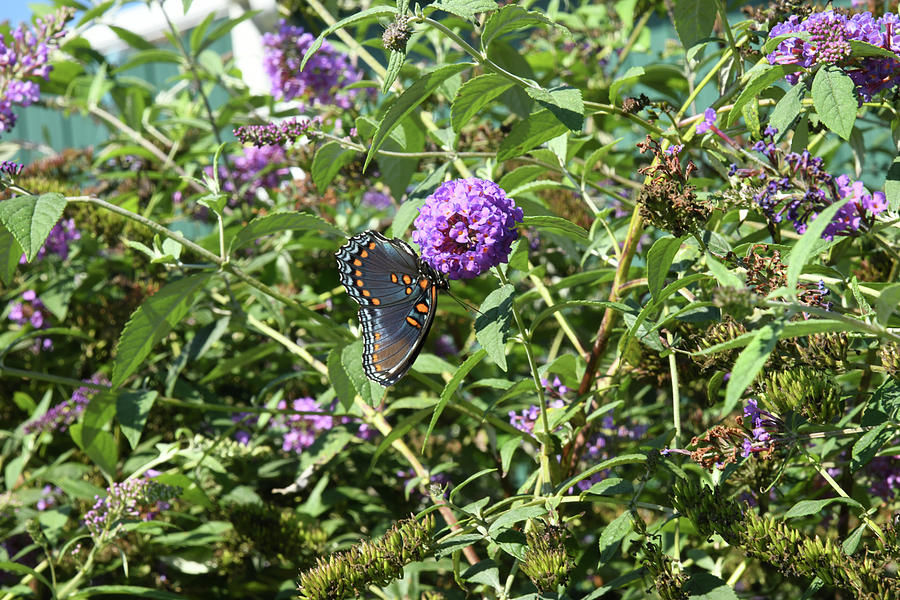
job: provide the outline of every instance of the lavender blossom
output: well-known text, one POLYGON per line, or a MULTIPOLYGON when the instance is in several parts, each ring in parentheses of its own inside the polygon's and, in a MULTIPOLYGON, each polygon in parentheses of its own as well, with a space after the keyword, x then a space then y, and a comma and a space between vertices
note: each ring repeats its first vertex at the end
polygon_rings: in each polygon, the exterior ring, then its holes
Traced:
POLYGON ((394 203, 390 195, 373 188, 366 191, 363 195, 362 199, 362 203, 378 210, 383 210, 388 208, 394 203))
POLYGON ((759 408, 757 400, 748 398, 747 404, 744 408, 744 423, 750 428, 750 435, 743 442, 741 456, 746 458, 753 452, 771 452, 775 444, 774 434, 779 428, 779 419, 767 411, 759 408))
MULTIPOLYGON (((36 256, 37 261, 43 258, 49 253, 59 256, 63 260, 67 260, 69 253, 69 243, 81 239, 80 232, 76 229, 74 220, 73 218, 60 220, 51 230, 43 245, 39 250, 36 256)), ((24 253, 19 260, 19 264, 25 264, 27 260, 24 253)))
MULTIPOLYGON (((642 425, 627 426, 623 424, 616 427, 613 415, 608 413, 601 422, 601 427, 590 439, 586 447, 583 460, 589 464, 595 464, 603 461, 615 455, 618 447, 623 441, 643 439, 649 427, 642 425)), ((612 472, 608 469, 604 469, 577 483, 576 486, 579 491, 587 491, 594 485, 609 477, 612 472)), ((574 493, 574 487, 569 493, 574 493)))
MULTIPOLYGON (((831 10, 813 13, 802 21, 795 15, 771 29, 770 38, 805 32, 810 35, 807 41, 797 37, 790 37, 780 42, 777 48, 766 57, 770 64, 797 65, 807 69, 822 64, 836 65, 843 69, 855 83, 857 93, 861 101, 868 101, 878 92, 897 87, 900 79, 900 39, 895 34, 898 16, 890 13, 876 19, 869 11, 848 16, 831 10), (866 42, 898 54, 898 59, 886 57, 852 57, 850 41, 866 42)), ((803 73, 796 72, 786 75, 786 80, 794 86, 803 73)))
POLYGON ((467 279, 472 278, 503 262, 507 262, 512 242, 518 238, 517 224, 523 222, 524 214, 496 183, 475 178, 446 181, 427 199, 414 223, 415 229, 411 237, 421 248, 422 258, 434 268, 452 279, 467 279))
MULTIPOLYGON (((286 155, 284 149, 279 146, 266 146, 262 147, 243 147, 243 155, 231 155, 231 172, 223 164, 219 164, 219 179, 222 191, 232 195, 228 203, 232 206, 237 206, 241 200, 250 204, 256 199, 257 191, 261 189, 275 189, 288 174, 289 170, 286 165, 286 155)), ((213 172, 212 167, 207 167, 204 172, 211 177, 213 172)))
MULTIPOLYGON (((43 415, 25 424, 24 429, 26 434, 37 432, 65 432, 69 426, 77 420, 98 390, 93 387, 81 386, 74 391, 69 399, 52 407, 43 415)), ((111 386, 110 381, 101 374, 96 374, 84 382, 105 386, 111 386)))
POLYGON ((39 78, 48 79, 52 67, 49 63, 50 49, 65 35, 63 29, 66 23, 74 15, 74 10, 67 7, 44 19, 37 19, 33 29, 23 23, 11 32, 11 40, 0 34, 0 133, 11 131, 15 124, 18 116, 12 111, 15 106, 26 107, 36 102, 39 98, 39 85, 27 78, 39 78))
POLYGON ((362 72, 351 64, 347 56, 337 51, 326 41, 313 53, 302 72, 300 66, 305 54, 315 40, 314 36, 282 20, 277 33, 267 33, 263 37, 265 52, 263 66, 271 81, 271 93, 276 99, 289 100, 300 98, 310 104, 331 105, 341 109, 350 109, 359 91, 353 90, 342 91, 345 87, 362 79, 362 72))
POLYGON ((704 119, 696 127, 696 132, 698 135, 706 133, 715 127, 717 116, 716 110, 712 108, 707 108, 704 112, 704 119))
MULTIPOLYGON (((313 444, 318 434, 332 428, 334 421, 332 417, 328 415, 294 414, 278 415, 273 420, 274 425, 283 431, 282 436, 282 449, 287 452, 300 453, 313 444)), ((291 409, 300 412, 322 412, 323 410, 313 398, 308 397, 296 398, 291 403, 291 409)), ((289 407, 286 401, 281 400, 277 405, 279 409, 285 410, 289 407)))
POLYGON ((236 127, 233 132, 242 144, 251 144, 256 147, 271 146, 286 146, 296 141, 305 135, 310 134, 309 129, 314 122, 318 122, 318 119, 307 119, 303 120, 292 119, 279 123, 270 123, 263 125, 249 125, 236 127))
POLYGON ((105 497, 95 496, 95 505, 84 515, 84 524, 98 543, 109 542, 121 533, 123 525, 129 522, 146 521, 152 520, 161 512, 171 508, 170 500, 181 493, 180 488, 163 484, 146 477, 128 479, 122 482, 116 482, 107 488, 105 497))
MULTIPOLYGON (((28 325, 37 330, 50 328, 49 315, 44 304, 37 296, 35 290, 26 290, 20 297, 20 301, 12 305, 8 314, 9 320, 19 325, 28 325)), ((34 351, 47 350, 52 350, 53 346, 50 338, 36 338, 35 343, 34 351)))

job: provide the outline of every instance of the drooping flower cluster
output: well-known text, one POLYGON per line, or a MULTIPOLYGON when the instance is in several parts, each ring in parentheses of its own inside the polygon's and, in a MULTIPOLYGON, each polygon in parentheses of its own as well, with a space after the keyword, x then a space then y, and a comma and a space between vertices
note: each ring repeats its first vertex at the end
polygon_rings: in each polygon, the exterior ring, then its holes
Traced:
POLYGON ((44 511, 56 505, 63 494, 63 492, 61 488, 47 484, 43 487, 40 497, 35 504, 35 509, 39 511, 44 511))
MULTIPOLYGON (((74 219, 70 218, 59 221, 51 230, 45 242, 36 255, 36 259, 41 259, 47 255, 47 253, 55 254, 63 260, 67 260, 69 253, 69 246, 71 242, 81 239, 81 234, 76 228, 74 219)), ((27 263, 25 253, 20 257, 19 264, 23 264, 27 263)))
MULTIPOLYGON (((65 432, 69 426, 77 420, 79 416, 85 409, 98 390, 93 387, 81 386, 74 391, 69 399, 52 407, 43 415, 25 424, 24 429, 25 433, 33 433, 37 431, 48 432, 65 432)), ((84 382, 105 386, 110 386, 110 381, 101 374, 96 374, 84 382)))
POLYGON ((757 400, 749 398, 743 412, 744 419, 743 423, 750 431, 750 435, 743 440, 741 454, 745 459, 752 453, 760 453, 767 454, 773 452, 775 441, 774 433, 780 428, 779 419, 767 411, 759 408, 757 400))
MULTIPOLYGON (((332 429, 334 422, 333 416, 318 414, 285 414, 273 418, 273 423, 280 429, 284 429, 282 445, 283 451, 300 453, 305 449, 312 445, 319 433, 332 429)), ((292 400, 289 408, 300 413, 320 413, 324 411, 312 397, 302 397, 292 400)), ((282 410, 288 410, 288 404, 285 400, 281 400, 276 407, 282 410)))
POLYGON ((523 222, 524 213, 495 182, 474 178, 446 181, 427 199, 414 223, 413 241, 420 246, 423 260, 451 279, 470 279, 508 260, 512 244, 518 237, 517 224, 523 222))
MULTIPOLYGON (((26 290, 20 297, 20 301, 12 305, 8 314, 9 320, 19 325, 24 325, 29 324, 35 329, 45 329, 50 327, 50 322, 49 315, 44 304, 34 290, 26 290)), ((52 350, 53 346, 51 338, 36 338, 35 351, 44 350, 52 350)))
POLYGON ((17 117, 13 110, 14 106, 26 107, 39 100, 39 85, 29 78, 40 78, 47 79, 52 68, 49 62, 50 49, 65 35, 63 29, 67 21, 72 17, 74 10, 67 7, 60 10, 44 19, 37 19, 34 29, 23 23, 11 32, 10 39, 0 34, 0 133, 8 132, 14 127, 17 117))
POLYGON ((268 123, 264 125, 248 125, 236 127, 233 132, 236 138, 243 144, 251 144, 256 147, 271 146, 285 146, 296 141, 305 135, 310 134, 309 128, 318 119, 290 119, 279 123, 268 123))
MULTIPOLYGON (((279 146, 264 146, 262 147, 243 147, 243 155, 234 155, 230 157, 230 170, 220 163, 219 168, 219 180, 222 191, 230 194, 229 204, 236 207, 241 201, 251 203, 256 199, 258 190, 277 188, 289 171, 286 165, 286 155, 284 149, 279 146)), ((204 170, 208 176, 212 176, 212 167, 208 167, 204 170)))
POLYGON ((389 208, 393 203, 391 195, 375 188, 371 188, 364 193, 362 199, 362 203, 378 210, 383 210, 389 208))
POLYGON ((753 199, 772 223, 779 223, 786 217, 790 219, 796 232, 800 234, 805 232, 809 224, 827 207, 846 198, 851 198, 837 213, 823 231, 822 238, 829 241, 838 236, 849 236, 869 229, 877 216, 888 208, 885 193, 878 191, 872 193, 867 190, 862 182, 851 180, 848 175, 833 176, 825 170, 821 158, 812 156, 806 149, 801 153, 791 152, 786 154, 773 142, 778 130, 767 126, 763 139, 754 144, 753 149, 763 154, 778 175, 773 175, 757 170, 733 168, 732 172, 754 189, 753 199))
POLYGON ((270 79, 272 95, 277 99, 288 100, 298 98, 309 104, 332 105, 342 109, 350 108, 359 90, 342 90, 347 86, 361 80, 363 73, 349 61, 348 57, 335 49, 326 40, 313 54, 301 72, 300 67, 305 53, 315 40, 313 35, 282 20, 277 33, 268 33, 263 36, 265 53, 263 66, 270 79))
POLYGON ((163 484, 147 477, 128 479, 122 482, 115 482, 107 488, 105 497, 95 496, 95 505, 84 515, 84 523, 93 537, 99 541, 106 542, 116 537, 121 531, 123 525, 129 522, 146 521, 152 520, 161 512, 172 507, 169 501, 181 493, 180 488, 163 484))
POLYGON ((5 178, 14 179, 21 173, 24 168, 24 165, 11 161, 3 161, 0 164, 0 172, 5 178))
POLYGON ((704 118, 696 127, 696 133, 699 135, 711 130, 715 127, 717 116, 716 110, 712 108, 707 108, 704 112, 704 118))
MULTIPOLYGON (((895 14, 888 13, 877 19, 869 12, 858 13, 850 16, 830 10, 810 14, 805 20, 793 14, 788 20, 777 25, 770 30, 770 38, 799 33, 809 33, 808 41, 798 37, 790 37, 780 42, 776 49, 767 56, 768 63, 775 65, 797 65, 808 68, 821 64, 830 64, 839 66, 852 78, 861 101, 869 101, 877 92, 896 87, 900 81, 900 38, 896 34, 899 17, 895 14), (850 41, 865 42, 898 54, 898 59, 886 57, 852 57, 850 41)), ((802 73, 796 72, 785 76, 789 83, 796 84, 802 73)))

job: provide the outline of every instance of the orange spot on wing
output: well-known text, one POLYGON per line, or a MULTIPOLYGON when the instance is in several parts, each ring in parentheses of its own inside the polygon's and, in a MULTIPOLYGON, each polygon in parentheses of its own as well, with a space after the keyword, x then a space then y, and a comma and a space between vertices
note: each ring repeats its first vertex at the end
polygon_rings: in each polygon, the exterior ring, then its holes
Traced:
POLYGON ((407 287, 405 291, 406 294, 409 295, 412 293, 412 289, 411 287, 407 287))
POLYGON ((372 363, 377 362, 378 358, 378 355, 373 353, 371 356, 372 363))
POLYGON ((423 278, 419 280, 419 285, 422 289, 426 289, 428 285, 428 280, 424 278, 423 278))
POLYGON ((398 278, 396 274, 395 273, 391 273, 390 278, 391 276, 391 281, 394 283, 398 283, 398 278))
POLYGON ((362 276, 362 272, 359 270, 355 270, 354 274, 356 275, 354 276, 360 277, 362 276))
MULTIPOLYGON (((372 298, 372 301, 371 299, 372 304, 377 306, 380 305, 381 301, 377 298, 372 298)), ((381 337, 380 336, 380 334, 376 334, 376 336, 381 337)), ((377 337, 375 338, 378 339, 377 337)))
POLYGON ((360 253, 360 257, 362 258, 366 258, 368 256, 368 252, 366 250, 362 250, 360 253))
POLYGON ((356 280, 356 285, 359 287, 363 287, 364 284, 362 280, 361 279, 357 279, 359 280, 356 280))
MULTIPOLYGON (((374 335, 375 340, 379 340, 381 337, 381 333, 377 332, 375 332, 374 335)), ((372 301, 374 302, 372 303, 377 303, 377 299, 372 301)))
POLYGON ((358 259, 354 259, 353 264, 353 265, 357 266, 361 266, 363 262, 358 259))
POLYGON ((412 279, 408 274, 404 274, 403 277, 403 282, 408 285, 411 284, 412 280, 412 279))
POLYGON ((407 315, 406 319, 407 323, 408 323, 413 326, 418 328, 422 326, 412 317, 407 315))
POLYGON ((362 290, 362 293, 364 297, 368 297, 372 294, 368 291, 370 290, 362 290))
POLYGON ((368 246, 368 248, 373 250, 375 249, 377 245, 376 242, 370 242, 368 246))
POLYGON ((418 312, 423 314, 427 314, 429 307, 424 303, 418 303, 415 307, 415 308, 418 312))

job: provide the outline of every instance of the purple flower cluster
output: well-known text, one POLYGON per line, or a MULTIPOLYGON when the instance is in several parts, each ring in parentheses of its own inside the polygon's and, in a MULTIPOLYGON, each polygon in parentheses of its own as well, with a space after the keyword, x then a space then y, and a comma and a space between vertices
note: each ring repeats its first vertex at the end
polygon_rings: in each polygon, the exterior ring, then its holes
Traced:
POLYGON ((384 210, 390 207, 393 203, 392 197, 388 194, 374 188, 373 188, 366 191, 363 195, 362 200, 363 204, 379 210, 384 210))
POLYGON ((770 452, 775 444, 773 434, 778 428, 778 420, 774 415, 758 407, 757 399, 749 399, 744 409, 744 423, 750 430, 750 436, 745 439, 742 444, 741 456, 747 457, 754 452, 770 452))
MULTIPOLYGON (((535 425, 540 415, 540 407, 536 405, 531 405, 521 411, 521 414, 514 411, 509 411, 508 415, 510 424, 520 431, 532 433, 535 425)), ((564 395, 571 391, 561 381, 558 376, 551 381, 545 378, 541 378, 541 383, 544 387, 545 395, 549 400, 547 404, 549 408, 563 408, 565 405, 564 395)))
POLYGON ((10 33, 11 40, 0 34, 0 133, 8 132, 14 127, 17 117, 13 111, 14 106, 26 107, 38 101, 40 90, 38 84, 28 78, 40 78, 47 79, 52 68, 49 64, 49 55, 51 47, 64 35, 63 28, 74 12, 71 8, 65 8, 44 19, 37 19, 34 29, 23 23, 10 33))
MULTIPOLYGON (((583 457, 588 464, 597 464, 615 455, 621 442, 625 440, 641 440, 646 434, 648 429, 647 425, 635 425, 631 427, 620 425, 616 427, 613 415, 609 414, 603 418, 600 431, 596 432, 587 445, 583 457)), ((610 476, 611 470, 605 469, 575 484, 578 490, 585 491, 589 489, 595 484, 610 476)))
MULTIPOLYGON (((770 64, 793 65, 809 68, 819 64, 834 64, 844 69, 857 86, 857 92, 862 100, 867 101, 875 94, 883 90, 895 87, 900 83, 900 35, 895 34, 897 24, 900 20, 897 14, 888 13, 876 19, 869 11, 848 16, 831 10, 813 13, 803 21, 796 14, 771 29, 769 38, 805 32, 809 34, 808 41, 797 37, 790 37, 780 42, 777 48, 766 57, 770 64), (898 54, 898 59, 883 57, 868 57, 852 58, 850 41, 866 42, 898 54)), ((786 76, 787 80, 793 85, 799 80, 801 73, 795 72, 786 76)))
MULTIPOLYGON (((20 301, 12 305, 8 314, 9 320, 19 325, 24 325, 29 324, 35 329, 44 329, 50 327, 49 317, 44 304, 37 296, 35 290, 26 290, 20 297, 20 301)), ((36 344, 35 351, 44 350, 52 350, 53 346, 51 338, 36 338, 36 344)))
POLYGON ((302 119, 304 120, 291 119, 280 123, 270 123, 263 125, 249 125, 236 127, 233 132, 240 142, 244 144, 251 144, 256 147, 271 146, 284 146, 294 142, 308 133, 311 125, 319 120, 302 119))
POLYGON ((48 484, 44 486, 41 492, 41 496, 35 504, 35 509, 39 511, 44 511, 58 504, 59 498, 64 492, 57 486, 52 486, 48 484))
MULTIPOLYGON (((230 171, 223 165, 219 164, 219 178, 222 191, 230 194, 229 204, 236 207, 241 200, 251 203, 256 199, 258 189, 274 189, 278 187, 283 179, 289 172, 286 163, 286 155, 284 149, 279 146, 265 146, 263 147, 245 147, 243 155, 234 155, 230 157, 231 167, 230 171)), ((212 177, 212 167, 206 167, 205 171, 208 176, 212 177)))
POLYGON ((731 173, 743 178, 764 184, 753 198, 770 221, 778 224, 787 216, 796 232, 803 235, 809 224, 829 205, 847 198, 852 198, 836 214, 823 232, 822 239, 830 240, 837 236, 849 236, 869 229, 877 216, 888 208, 885 193, 878 191, 870 193, 861 181, 853 181, 848 175, 833 176, 825 170, 821 158, 812 156, 805 150, 801 153, 791 152, 784 155, 773 142, 777 129, 766 127, 764 139, 756 142, 752 148, 766 156, 776 171, 789 175, 771 176, 761 171, 732 168, 731 173))
POLYGON ((95 496, 95 505, 85 514, 84 523, 93 537, 99 541, 108 542, 120 533, 122 525, 128 522, 145 521, 153 520, 160 512, 172 508, 169 501, 181 493, 180 488, 159 483, 147 477, 128 479, 122 482, 115 482, 106 489, 106 497, 95 496))
POLYGON ((495 182, 474 178, 446 181, 427 199, 414 223, 415 229, 411 237, 421 248, 422 258, 435 269, 453 279, 471 279, 502 262, 507 262, 512 243, 518 238, 517 224, 524 220, 523 212, 495 182))
POLYGON ((351 64, 347 56, 337 51, 327 41, 311 56, 302 72, 300 68, 305 53, 315 40, 314 36, 282 20, 277 33, 268 33, 263 36, 265 52, 263 66, 271 81, 271 93, 277 99, 289 100, 300 98, 312 104, 333 105, 342 109, 349 109, 359 91, 341 89, 362 79, 362 72, 351 64))
MULTIPOLYGON (((74 391, 69 400, 60 403, 51 408, 43 415, 25 424, 24 431, 28 434, 38 431, 45 432, 65 432, 69 426, 77 420, 79 416, 85 409, 98 390, 92 387, 82 386, 74 391)), ((96 374, 84 382, 105 386, 110 386, 110 382, 104 375, 96 374)))
MULTIPOLYGON (((289 414, 287 415, 280 415, 273 419, 276 426, 284 430, 282 444, 282 449, 287 452, 293 451, 299 454, 305 449, 312 445, 318 434, 333 428, 334 418, 328 415, 304 414, 289 414)), ((290 406, 292 410, 300 412, 322 412, 323 408, 312 398, 308 397, 293 399, 290 406)), ((276 407, 282 410, 289 409, 286 400, 281 400, 276 407)))
POLYGON ((866 467, 867 473, 871 479, 870 492, 889 502, 894 499, 900 486, 900 456, 877 456, 866 467))
POLYGON ((0 174, 4 175, 11 179, 15 179, 21 172, 24 168, 24 165, 10 161, 3 161, 0 164, 0 174))
MULTIPOLYGON (((43 245, 39 250, 35 259, 42 259, 48 252, 59 256, 63 260, 67 260, 69 253, 69 243, 81 239, 80 232, 76 229, 74 219, 70 218, 59 221, 51 230, 43 245)), ((19 264, 24 264, 27 262, 25 254, 20 257, 19 264)))

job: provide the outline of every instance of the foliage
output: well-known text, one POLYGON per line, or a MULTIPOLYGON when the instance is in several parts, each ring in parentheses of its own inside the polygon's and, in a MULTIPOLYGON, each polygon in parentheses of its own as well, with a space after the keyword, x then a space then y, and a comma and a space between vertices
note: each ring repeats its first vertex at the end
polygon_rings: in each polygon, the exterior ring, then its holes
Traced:
POLYGON ((127 51, 110 56, 83 36, 82 26, 103 22, 117 4, 56 0, 29 23, 0 29, 0 131, 5 159, 0 169, 0 599, 113 597, 180 598, 577 598, 898 598, 900 453, 900 175, 898 14, 778 2, 736 13, 720 0, 500 3, 490 0, 288 2, 274 15, 210 16, 181 32, 172 13, 164 41, 112 27, 127 51), (38 106, 90 121, 106 140, 93 147, 53 150, 39 140, 19 138, 24 112, 38 106), (231 55, 213 49, 251 23, 263 27, 267 92, 252 92, 231 55), (395 269, 407 246, 383 240, 395 257, 352 263, 382 241, 367 229, 417 244, 421 291, 395 269), (416 360, 418 332, 395 327, 432 327, 416 360), (342 253, 339 273, 334 253, 352 237, 356 254, 342 253), (368 287, 373 272, 396 280, 368 287), (400 365, 381 371, 378 352, 400 365), (26 149, 43 155, 23 165, 26 149))

